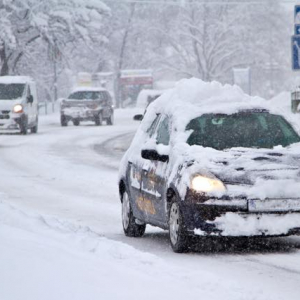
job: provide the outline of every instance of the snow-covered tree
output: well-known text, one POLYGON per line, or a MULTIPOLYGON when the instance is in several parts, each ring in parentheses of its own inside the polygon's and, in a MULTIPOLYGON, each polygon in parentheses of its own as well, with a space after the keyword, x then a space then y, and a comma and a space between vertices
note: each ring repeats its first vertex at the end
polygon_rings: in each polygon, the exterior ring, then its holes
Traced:
POLYGON ((56 77, 60 72, 59 68, 67 66, 72 60, 72 53, 79 47, 82 53, 87 49, 95 49, 94 44, 103 44, 108 42, 105 36, 104 29, 105 23, 110 13, 109 9, 103 2, 90 0, 85 1, 81 0, 42 0, 38 1, 32 0, 0 0, 0 24, 1 28, 0 39, 0 75, 15 74, 27 74, 39 79, 43 78, 42 73, 46 73, 47 79, 42 86, 50 86, 49 90, 55 88, 56 77))

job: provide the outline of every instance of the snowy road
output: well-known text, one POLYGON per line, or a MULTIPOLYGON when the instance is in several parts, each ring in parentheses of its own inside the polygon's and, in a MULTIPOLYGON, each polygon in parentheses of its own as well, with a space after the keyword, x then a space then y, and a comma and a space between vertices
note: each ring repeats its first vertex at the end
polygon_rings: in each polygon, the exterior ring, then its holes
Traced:
POLYGON ((121 226, 120 209, 117 186, 118 166, 120 158, 138 124, 131 121, 133 112, 127 110, 116 113, 116 125, 97 127, 90 125, 60 127, 57 116, 49 116, 41 118, 40 134, 34 135, 0 135, 0 300, 79 299, 137 299, 156 299, 164 297, 168 299, 258 299, 299 299, 300 289, 300 237, 295 237, 255 241, 251 247, 246 250, 236 241, 227 243, 229 247, 222 247, 212 241, 207 243, 205 252, 197 251, 181 255, 173 253, 168 242, 167 233, 159 229, 149 228, 142 239, 132 239, 124 237, 121 226))

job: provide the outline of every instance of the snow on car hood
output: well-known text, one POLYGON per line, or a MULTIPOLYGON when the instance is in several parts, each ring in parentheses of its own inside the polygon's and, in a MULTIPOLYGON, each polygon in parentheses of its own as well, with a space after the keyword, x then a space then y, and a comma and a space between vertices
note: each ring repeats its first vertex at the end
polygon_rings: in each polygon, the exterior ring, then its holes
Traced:
MULTIPOLYGON (((185 167, 182 173, 183 178, 182 184, 186 186, 181 188, 182 192, 190 185, 191 179, 195 174, 198 174, 210 177, 215 177, 221 180, 227 187, 225 194, 231 197, 243 197, 264 199, 267 198, 299 198, 300 192, 300 144, 298 143, 286 148, 280 146, 273 149, 256 149, 236 148, 220 151, 210 148, 204 148, 200 146, 190 146, 186 145, 186 152, 181 154, 185 161, 185 167)), ((220 193, 212 195, 219 196, 225 195, 220 193)))

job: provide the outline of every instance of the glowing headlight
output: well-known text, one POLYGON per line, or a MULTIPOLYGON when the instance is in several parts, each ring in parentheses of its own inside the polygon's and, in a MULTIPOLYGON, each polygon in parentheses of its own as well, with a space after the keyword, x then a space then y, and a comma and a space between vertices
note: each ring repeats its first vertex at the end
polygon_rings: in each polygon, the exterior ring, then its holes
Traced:
POLYGON ((200 175, 196 175, 192 180, 191 185, 192 189, 198 192, 212 192, 214 191, 218 192, 222 192, 226 190, 226 189, 223 183, 219 180, 206 177, 200 175))
POLYGON ((13 111, 15 113, 22 113, 23 112, 23 108, 22 105, 18 104, 14 106, 13 111))

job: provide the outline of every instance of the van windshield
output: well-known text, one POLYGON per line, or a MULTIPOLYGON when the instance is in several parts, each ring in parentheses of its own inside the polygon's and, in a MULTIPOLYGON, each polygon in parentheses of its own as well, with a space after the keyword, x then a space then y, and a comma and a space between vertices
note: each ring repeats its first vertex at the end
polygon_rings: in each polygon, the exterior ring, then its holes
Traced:
POLYGON ((9 84, 1 84, 0 82, 0 100, 11 100, 21 98, 23 94, 25 88, 25 84, 15 84, 17 83, 9 84))

